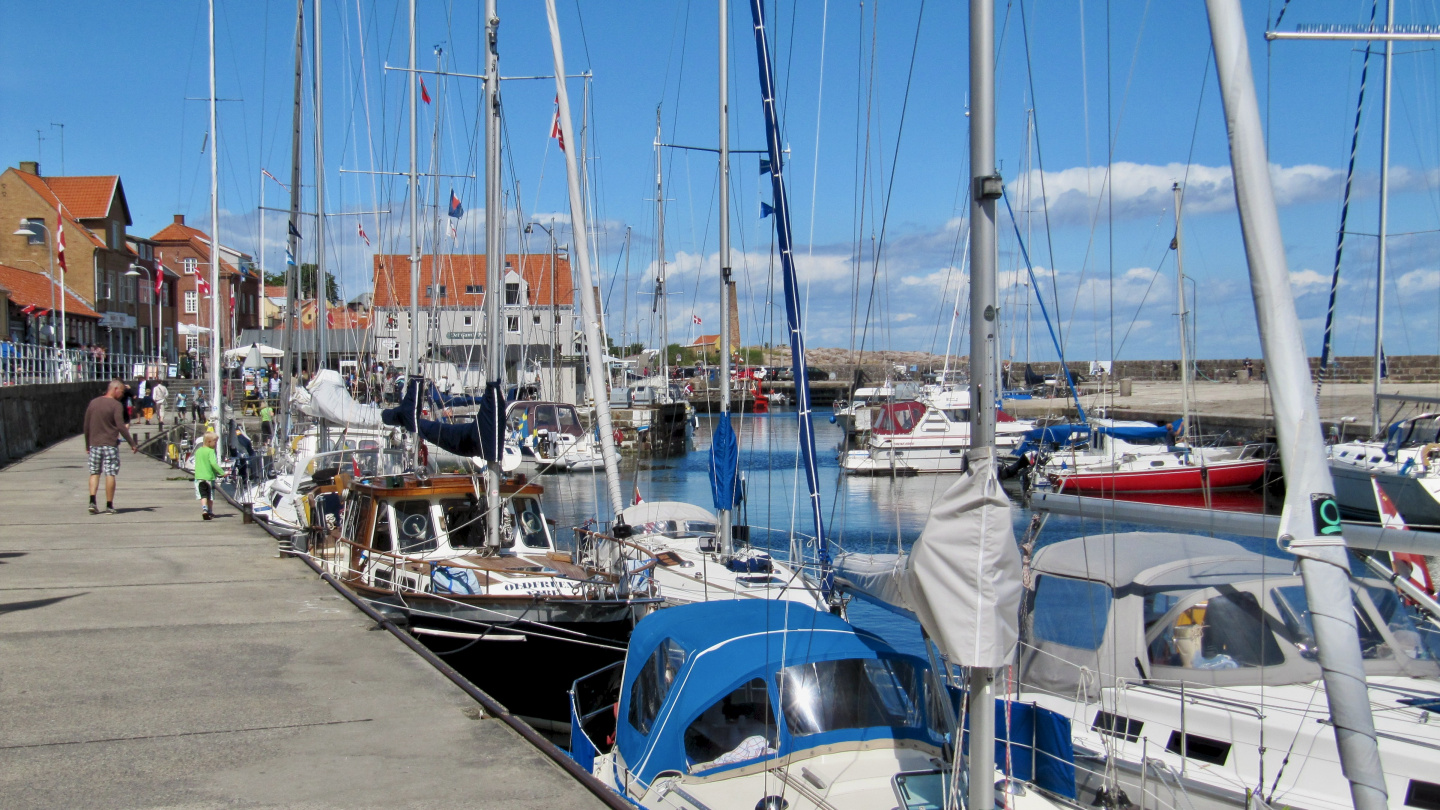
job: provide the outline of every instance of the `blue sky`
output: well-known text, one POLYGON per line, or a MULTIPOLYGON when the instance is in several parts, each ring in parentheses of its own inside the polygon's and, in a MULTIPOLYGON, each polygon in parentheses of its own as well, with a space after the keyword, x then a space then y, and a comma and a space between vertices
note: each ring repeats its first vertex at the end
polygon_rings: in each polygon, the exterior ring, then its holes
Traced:
MULTIPOLYGON (((1259 347, 1228 175, 1228 156, 1203 3, 1089 2, 1030 1, 998 7, 997 152, 1047 303, 1058 312, 1070 359, 1177 356, 1170 182, 1187 182, 1185 264, 1193 279, 1200 357, 1256 356, 1259 347)), ((810 345, 942 350, 963 281, 967 104, 965 3, 867 2, 800 0, 769 6, 790 161, 791 199, 808 295, 810 345)), ((61 172, 60 123, 64 123, 65 172, 122 175, 139 234, 152 234, 178 212, 208 228, 206 109, 206 80, 205 4, 6 3, 12 23, 0 36, 0 154, 8 166, 40 156, 44 173, 61 172)), ((657 104, 666 142, 706 146, 715 143, 715 5, 713 0, 613 3, 559 0, 569 70, 592 72, 589 141, 601 275, 613 330, 652 343, 659 337, 649 298, 656 261, 653 146, 657 104)), ((1251 2, 1245 7, 1291 267, 1310 354, 1318 352, 1362 56, 1350 43, 1264 43, 1271 5, 1251 2)), ((405 185, 396 178, 346 172, 406 169, 406 104, 403 75, 381 68, 406 62, 405 4, 372 0, 324 0, 327 211, 391 211, 359 218, 378 249, 406 252, 405 185)), ((255 253, 259 248, 260 168, 288 180, 294 4, 283 0, 217 0, 218 93, 221 103, 221 239, 255 253)), ((1386 343, 1391 354, 1434 353, 1440 344, 1440 241, 1431 233, 1440 217, 1439 65, 1432 49, 1401 46, 1395 64, 1391 225, 1391 241, 1386 343)), ((709 332, 717 322, 715 160, 707 152, 665 153, 671 339, 688 338, 695 313, 709 332)), ((515 217, 558 223, 568 243, 563 161, 548 136, 554 91, 551 81, 505 82, 508 250, 523 249, 515 217)), ((752 154, 733 156, 733 238, 747 342, 781 339, 769 221, 757 217, 768 191, 752 154)), ((432 139, 439 116, 439 172, 479 176, 478 82, 431 77, 421 124, 421 171, 433 171, 432 139)), ((480 73, 478 4, 420 1, 420 64, 432 68, 438 44, 448 71, 480 73)), ((1373 330, 1375 239, 1358 234, 1348 240, 1336 342, 1341 354, 1368 354, 1373 330)), ((732 148, 763 147, 749 4, 732 0, 732 148)), ((501 2, 501 70, 508 77, 552 72, 542 4, 501 2)), ((1372 58, 1350 232, 1375 234, 1379 154, 1379 58, 1372 58)), ((1023 268, 1009 220, 1002 217, 1001 265, 1006 355, 1025 355, 1023 268)), ((371 263, 350 215, 330 218, 329 250, 347 295, 367 289, 371 263)), ((468 210, 453 250, 483 250, 482 179, 440 179, 441 198, 453 187, 468 210)), ((1285 24, 1368 20, 1368 1, 1293 3, 1285 24)), ((312 184, 313 102, 307 52, 305 174, 312 184)), ((265 265, 280 267, 281 220, 266 219, 265 265)), ((1053 358, 1038 309, 1032 307, 1031 356, 1053 358)), ((1417 4, 1397 10, 1398 23, 1437 23, 1437 10, 1417 4)), ((283 191, 269 183, 264 204, 284 206, 283 191)), ((584 82, 569 83, 578 122, 584 82)), ((538 228, 528 249, 546 249, 538 228)))

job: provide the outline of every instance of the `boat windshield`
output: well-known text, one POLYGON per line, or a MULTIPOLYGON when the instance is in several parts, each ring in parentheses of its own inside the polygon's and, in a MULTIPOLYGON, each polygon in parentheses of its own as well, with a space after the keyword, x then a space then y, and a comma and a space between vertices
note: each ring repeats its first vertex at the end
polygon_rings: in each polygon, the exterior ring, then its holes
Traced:
POLYGON ((1397 431, 1396 436, 1400 447, 1415 447, 1440 442, 1440 419, 1432 418, 1417 418, 1404 425, 1397 431))
MULTIPOLYGON (((1406 659, 1426 661, 1440 660, 1440 635, 1430 629, 1390 590, 1377 587, 1367 587, 1367 592, 1379 615, 1374 617, 1355 594, 1354 606, 1363 659, 1370 662, 1394 661, 1398 653, 1406 659)), ((1284 621, 1303 657, 1313 661, 1318 660, 1318 647, 1315 641, 1308 603, 1303 585, 1293 585, 1275 588, 1273 594, 1284 621)))
POLYGON ((406 500, 394 503, 395 525, 398 529, 399 552, 403 554, 419 554, 436 550, 435 526, 431 513, 431 502, 427 500, 406 500))
POLYGON ((785 720, 793 737, 840 730, 879 727, 906 728, 943 728, 939 707, 922 682, 923 673, 906 660, 887 658, 873 659, 847 659, 805 663, 783 668, 780 673, 780 692, 785 720))
POLYGON ((1178 613, 1148 645, 1151 665, 1201 670, 1214 670, 1274 666, 1285 663, 1285 656, 1253 593, 1241 591, 1213 596, 1178 613))

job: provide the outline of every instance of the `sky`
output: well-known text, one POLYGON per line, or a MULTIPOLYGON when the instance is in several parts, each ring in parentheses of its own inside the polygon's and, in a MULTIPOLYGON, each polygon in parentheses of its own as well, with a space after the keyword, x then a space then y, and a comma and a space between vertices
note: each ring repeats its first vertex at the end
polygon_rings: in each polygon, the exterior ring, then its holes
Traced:
MULTIPOLYGON (((1183 259, 1198 357, 1257 357, 1260 350, 1228 166, 1228 152, 1203 3, 1017 1, 997 4, 997 154, 1014 216, 1000 215, 1001 355, 1018 360, 1055 358, 1041 300, 1071 360, 1174 358, 1178 347, 1172 182, 1185 184, 1183 259)), ((937 0, 766 0, 810 346, 936 351, 966 352, 967 4, 937 0)), ((120 174, 139 235, 152 235, 178 213, 209 230, 207 3, 25 3, 0 0, 12 22, 0 34, 0 155, 6 166, 39 158, 44 174, 120 174)), ((713 148, 718 140, 716 0, 557 1, 568 70, 573 118, 583 120, 597 269, 613 337, 655 345, 661 339, 657 313, 656 118, 663 143, 713 148)), ((370 288, 372 252, 408 253, 407 186, 408 164, 408 104, 403 66, 408 58, 407 3, 373 0, 321 0, 326 257, 347 298, 370 288)), ((1293 285, 1310 355, 1319 352, 1364 55, 1355 43, 1265 42, 1263 35, 1282 3, 1243 4, 1293 285)), ((295 6, 286 0, 216 0, 220 237, 277 270, 283 266, 284 215, 260 215, 259 206, 285 207, 289 194, 260 170, 289 182, 295 6)), ((1440 344, 1440 65, 1432 48, 1401 44, 1394 65, 1385 347, 1393 355, 1436 352, 1440 344)), ((764 145, 750 4, 732 0, 730 14, 731 235, 746 344, 785 340, 773 226, 758 210, 771 194, 753 153, 764 145)), ((482 252, 484 224, 480 83, 471 77, 430 75, 418 125, 424 250, 482 252), (452 190, 466 210, 453 240, 438 222, 452 190)), ((717 164, 713 152, 662 148, 669 339, 718 330, 717 164)), ((508 252, 549 250, 539 222, 571 242, 563 159, 549 135, 555 96, 554 80, 512 78, 502 84, 508 252)), ((1373 351, 1380 146, 1380 57, 1371 56, 1336 314, 1336 351, 1345 356, 1373 351)), ((458 74, 481 74, 480 3, 418 1, 418 64, 458 74)), ((554 72, 542 3, 499 3, 501 75, 547 77, 554 72)), ((313 4, 306 8, 303 210, 315 211, 313 4)), ((1317 1, 1291 5, 1280 26, 1368 21, 1373 2, 1317 1)), ((1397 23, 1440 23, 1433 2, 1398 6, 1397 23)), ((314 260, 317 226, 306 217, 304 259, 314 260)))

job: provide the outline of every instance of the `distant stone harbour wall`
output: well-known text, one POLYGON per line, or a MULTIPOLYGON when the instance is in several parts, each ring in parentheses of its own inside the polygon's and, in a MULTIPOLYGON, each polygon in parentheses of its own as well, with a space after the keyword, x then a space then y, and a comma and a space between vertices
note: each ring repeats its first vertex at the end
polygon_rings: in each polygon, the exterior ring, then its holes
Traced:
MULTIPOLYGON (((1387 356, 1388 381, 1396 383, 1440 382, 1440 355, 1387 356)), ((1114 363, 1114 377, 1141 381, 1179 381, 1179 360, 1122 360, 1114 363)), ((1335 357, 1327 382, 1370 382, 1373 370, 1373 358, 1369 356, 1335 357)), ((1244 358, 1232 359, 1208 359, 1196 361, 1197 379, 1230 382, 1244 366, 1244 358)), ((834 374, 834 379, 848 381, 853 379, 857 369, 862 370, 869 381, 884 380, 888 367, 878 364, 819 365, 820 370, 834 374)), ((1090 360, 1068 362, 1067 366, 1078 379, 1090 378, 1090 360)), ((1059 362, 1043 361, 1029 364, 1038 373, 1048 376, 1057 373, 1059 362)), ((1012 385, 1023 383, 1024 363, 1016 361, 1012 368, 1012 385)), ((968 370, 968 358, 952 358, 951 368, 968 370)), ((1263 369, 1263 361, 1258 356, 1250 358, 1257 378, 1263 369)), ((1313 380, 1319 367, 1319 357, 1310 357, 1309 361, 1313 380)))
POLYGON ((107 382, 93 382, 11 386, 0 387, 0 466, 16 461, 36 451, 81 432, 85 409, 91 400, 103 392, 107 382))

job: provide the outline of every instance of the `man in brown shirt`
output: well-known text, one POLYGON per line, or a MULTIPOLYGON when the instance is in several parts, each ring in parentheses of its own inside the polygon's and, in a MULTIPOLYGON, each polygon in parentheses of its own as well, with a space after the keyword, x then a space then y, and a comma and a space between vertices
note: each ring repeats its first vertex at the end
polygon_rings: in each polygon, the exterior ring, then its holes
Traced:
POLYGON ((89 489, 89 514, 98 514, 96 498, 101 475, 106 475, 106 514, 115 514, 113 502, 120 462, 117 448, 122 435, 134 452, 138 452, 138 446, 128 429, 121 400, 126 392, 124 382, 112 379, 105 394, 94 399, 87 406, 83 426, 90 468, 89 489))

